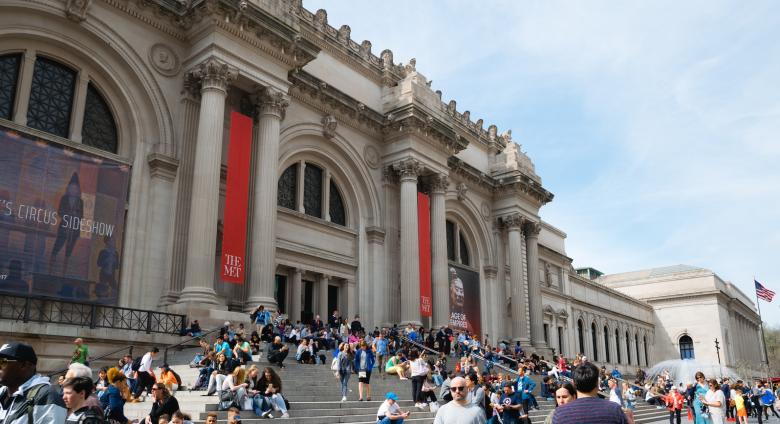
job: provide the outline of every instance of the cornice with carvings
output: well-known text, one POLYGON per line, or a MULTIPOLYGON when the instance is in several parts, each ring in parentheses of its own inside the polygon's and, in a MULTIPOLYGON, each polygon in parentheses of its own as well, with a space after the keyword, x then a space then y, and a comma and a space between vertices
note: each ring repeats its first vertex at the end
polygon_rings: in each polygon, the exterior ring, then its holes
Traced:
POLYGON ((449 155, 455 155, 467 147, 467 141, 453 131, 450 125, 428 114, 419 106, 415 104, 408 104, 394 110, 385 115, 386 122, 383 129, 386 141, 391 141, 406 136, 413 135, 418 137, 438 148, 444 148, 449 155))
POLYGON ((523 195, 537 202, 539 208, 553 200, 554 194, 543 188, 541 184, 524 174, 519 173, 513 176, 502 178, 498 180, 497 194, 518 194, 523 195))
POLYGON ((290 89, 290 96, 302 102, 325 114, 333 114, 344 124, 378 138, 382 136, 382 128, 386 119, 382 114, 368 107, 350 96, 303 70, 294 70, 289 73, 288 78, 292 85, 290 89))

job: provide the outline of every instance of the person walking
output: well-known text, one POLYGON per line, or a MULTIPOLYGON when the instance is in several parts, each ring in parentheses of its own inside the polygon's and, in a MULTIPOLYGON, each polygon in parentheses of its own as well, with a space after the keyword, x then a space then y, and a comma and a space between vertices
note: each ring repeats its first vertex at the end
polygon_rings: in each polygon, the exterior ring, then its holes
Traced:
POLYGON ((410 352, 411 366, 412 398, 415 403, 415 407, 419 408, 423 408, 427 405, 423 402, 422 393, 422 389, 423 383, 429 371, 428 365, 424 358, 424 354, 420 354, 415 348, 410 352))
POLYGON ((341 391, 342 397, 341 402, 345 402, 347 399, 347 395, 349 390, 348 383, 353 370, 353 356, 350 345, 346 342, 341 344, 340 351, 338 355, 338 374, 341 387, 341 391))
POLYGON ((734 388, 736 396, 734 397, 734 401, 736 413, 736 418, 740 424, 748 424, 747 412, 745 404, 745 400, 742 386, 738 386, 734 388))
POLYGON ((362 341, 359 345, 359 349, 356 352, 354 362, 354 370, 358 373, 359 381, 358 387, 359 401, 363 401, 364 390, 366 394, 367 401, 371 401, 371 392, 370 381, 371 375, 375 362, 375 358, 373 350, 369 348, 366 342, 362 341))
POLYGON ((700 370, 695 375, 696 382, 694 387, 693 402, 694 424, 712 424, 702 414, 702 409, 704 398, 708 390, 708 385, 704 375, 700 370))
POLYGON ((675 418, 676 420, 676 424, 681 424, 681 413, 684 402, 684 398, 676 386, 672 386, 670 393, 666 397, 665 402, 669 411, 669 420, 670 424, 675 424, 675 418))
POLYGON ((264 327, 271 322, 271 316, 270 312, 266 311, 264 305, 259 305, 253 312, 250 316, 256 327, 256 331, 261 334, 263 327, 264 327))
POLYGON ((709 389, 703 398, 699 397, 702 404, 708 407, 710 417, 709 424, 724 424, 725 408, 725 397, 720 389, 720 386, 716 379, 709 379, 708 386, 709 389))
POLYGON ((373 343, 373 347, 377 357, 378 369, 380 375, 384 380, 385 376, 385 368, 388 357, 388 343, 385 337, 384 332, 379 332, 378 336, 374 339, 373 343))
POLYGON ((152 363, 156 357, 159 351, 158 347, 153 347, 149 352, 145 353, 141 359, 139 366, 137 370, 137 375, 136 379, 137 383, 135 392, 133 394, 135 400, 139 399, 145 389, 150 396, 152 393, 152 387, 154 384, 155 380, 152 376, 152 363))
POLYGON ((486 424, 486 419, 484 411, 482 407, 469 403, 467 399, 467 383, 464 377, 454 377, 450 384, 450 390, 453 400, 439 408, 435 416, 434 424, 486 424))
POLYGON ((88 346, 84 343, 83 339, 79 337, 74 340, 75 348, 71 359, 71 363, 80 363, 89 366, 88 358, 89 354, 88 346))
POLYGON ((588 423, 611 424, 628 424, 627 420, 620 405, 598 397, 598 386, 599 370, 593 363, 584 363, 574 368, 572 376, 577 392, 577 399, 557 408, 553 415, 552 424, 575 424, 588 423))
POLYGON ((627 381, 622 381, 622 391, 621 391, 624 413, 626 414, 627 420, 629 424, 634 424, 634 412, 636 408, 636 395, 632 389, 627 381))

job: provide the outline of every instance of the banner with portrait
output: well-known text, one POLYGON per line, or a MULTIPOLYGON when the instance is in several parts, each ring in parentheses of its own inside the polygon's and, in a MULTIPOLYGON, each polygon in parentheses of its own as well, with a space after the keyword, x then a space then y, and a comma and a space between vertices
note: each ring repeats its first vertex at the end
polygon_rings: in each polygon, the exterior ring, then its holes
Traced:
POLYGON ((479 281, 479 273, 454 264, 449 264, 448 268, 449 274, 450 302, 450 316, 449 325, 454 329, 464 331, 481 336, 481 305, 479 281))
POLYGON ((0 251, 0 292, 51 297, 78 301, 116 304, 118 298, 126 202, 130 178, 130 165, 15 131, 0 126, 0 251))

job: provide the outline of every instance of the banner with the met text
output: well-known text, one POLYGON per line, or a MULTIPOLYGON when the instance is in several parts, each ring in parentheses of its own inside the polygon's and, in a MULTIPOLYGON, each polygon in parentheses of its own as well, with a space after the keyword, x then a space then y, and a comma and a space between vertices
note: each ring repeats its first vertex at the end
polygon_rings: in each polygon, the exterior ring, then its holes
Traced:
POLYGON ((227 173, 221 263, 221 277, 223 281, 233 283, 242 284, 245 278, 247 222, 252 130, 252 118, 237 112, 232 112, 228 153, 227 173))
POLYGON ((450 327, 463 331, 467 331, 473 335, 481 335, 481 309, 479 279, 479 273, 453 264, 449 264, 450 298, 450 327))
POLYGON ((130 165, 2 127, 0 127, 0 291, 7 293, 42 296, 86 302, 116 304, 118 298, 126 204, 130 178, 130 165))
POLYGON ((418 224, 419 258, 420 307, 421 317, 431 317, 432 313, 431 260, 430 223, 430 198, 426 194, 418 192, 417 207, 418 205, 418 224))

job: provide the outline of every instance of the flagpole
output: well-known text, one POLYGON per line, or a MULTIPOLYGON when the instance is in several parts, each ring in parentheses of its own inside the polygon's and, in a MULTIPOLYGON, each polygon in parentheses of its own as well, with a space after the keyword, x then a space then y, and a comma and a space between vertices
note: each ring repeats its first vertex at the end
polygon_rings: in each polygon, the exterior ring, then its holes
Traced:
POLYGON ((764 332, 763 321, 760 308, 760 302, 757 289, 755 288, 755 284, 757 281, 754 276, 754 288, 756 296, 756 303, 759 315, 760 321, 760 327, 761 331, 764 354, 765 363, 767 368, 767 377, 769 374, 769 366, 767 350, 766 345, 764 332))

